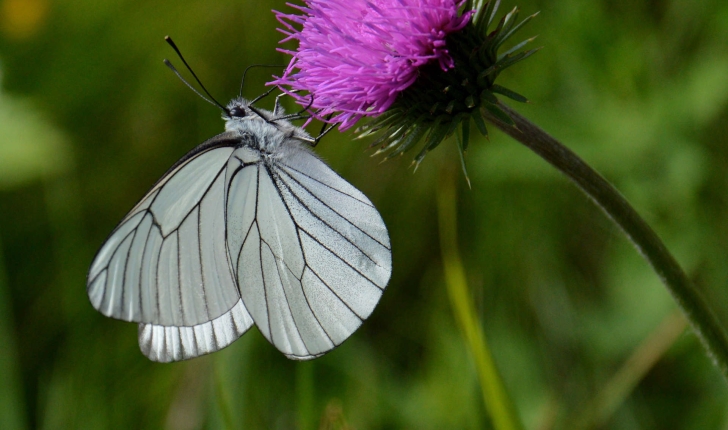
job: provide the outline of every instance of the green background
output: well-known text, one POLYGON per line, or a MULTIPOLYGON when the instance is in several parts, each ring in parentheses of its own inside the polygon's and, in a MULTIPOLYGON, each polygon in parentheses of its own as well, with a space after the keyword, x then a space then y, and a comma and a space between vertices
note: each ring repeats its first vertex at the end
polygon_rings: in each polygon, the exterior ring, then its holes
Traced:
MULTIPOLYGON (((160 62, 163 57, 180 64, 162 38, 171 34, 210 91, 223 102, 237 95, 243 68, 254 63, 282 64, 288 59, 275 50, 280 37, 271 9, 290 10, 280 1, 239 0, 197 1, 0 0, 0 428, 60 428, 426 429, 490 427, 474 365, 456 325, 443 281, 436 206, 438 187, 449 175, 457 183, 459 245, 473 299, 498 366, 526 429, 587 427, 610 429, 711 429, 728 427, 728 389, 695 337, 687 331, 674 339, 658 327, 682 327, 670 295, 620 231, 574 186, 530 152, 499 132, 473 142, 467 156, 472 188, 466 187, 454 143, 442 144, 413 174, 408 165, 415 152, 383 164, 348 134, 331 133, 315 150, 336 170, 371 198, 387 223, 392 239, 394 271, 387 291, 370 319, 341 348, 306 364, 287 360, 254 329, 222 352, 174 365, 150 363, 138 350, 135 325, 108 319, 90 307, 85 291, 85 275, 93 255, 115 225, 171 164, 200 142, 222 131, 220 113, 193 94, 160 62)), ((518 2, 523 14, 542 13, 520 33, 522 38, 537 34, 542 51, 500 76, 500 83, 529 97, 534 103, 515 107, 572 148, 618 187, 660 235, 704 293, 722 322, 728 321, 728 1, 546 0, 518 2)), ((243 92, 249 98, 262 92, 271 69, 251 71, 243 92)), ((515 5, 504 1, 501 14, 515 5)))

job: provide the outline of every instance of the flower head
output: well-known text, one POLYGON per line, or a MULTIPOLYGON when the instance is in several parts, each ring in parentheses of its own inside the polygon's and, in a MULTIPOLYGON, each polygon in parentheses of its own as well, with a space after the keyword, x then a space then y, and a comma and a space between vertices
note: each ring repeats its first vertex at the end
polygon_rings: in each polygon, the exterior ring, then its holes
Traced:
POLYGON ((446 45, 446 36, 463 28, 470 21, 471 11, 460 15, 458 10, 463 1, 447 0, 306 0, 307 7, 297 7, 304 15, 275 13, 286 29, 280 30, 288 36, 283 41, 296 39, 300 42, 297 52, 284 51, 294 56, 283 76, 270 83, 298 91, 307 91, 308 95, 294 94, 299 103, 317 110, 320 118, 334 113, 329 122, 340 123, 340 129, 347 129, 363 116, 376 115, 386 111, 394 102, 399 94, 414 83, 418 77, 418 68, 429 63, 435 63, 444 71, 455 65, 446 45), (295 25, 303 26, 299 31, 295 25))
POLYGON ((518 22, 518 8, 512 9, 492 27, 501 0, 306 0, 307 7, 296 7, 303 15, 276 13, 286 35, 284 41, 295 39, 299 41, 299 50, 290 53, 293 57, 283 76, 270 83, 296 98, 298 103, 312 108, 314 116, 330 123, 338 123, 341 130, 347 129, 364 116, 376 116, 356 130, 360 137, 372 135, 378 136, 371 145, 380 147, 377 153, 388 152, 387 159, 402 154, 424 140, 424 146, 414 160, 416 167, 433 148, 455 133, 465 172, 464 154, 468 146, 471 122, 484 136, 488 136, 484 118, 496 118, 502 123, 515 125, 497 97, 504 96, 520 102, 528 101, 524 96, 494 83, 501 72, 535 53, 539 49, 521 50, 533 37, 516 44, 503 53, 498 53, 504 43, 537 14, 532 15, 518 22))

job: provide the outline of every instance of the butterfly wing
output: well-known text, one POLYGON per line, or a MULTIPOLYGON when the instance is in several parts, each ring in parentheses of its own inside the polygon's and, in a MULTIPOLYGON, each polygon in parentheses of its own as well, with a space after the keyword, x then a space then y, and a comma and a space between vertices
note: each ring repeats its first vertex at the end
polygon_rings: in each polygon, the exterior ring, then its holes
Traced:
POLYGON ((229 192, 227 204, 227 224, 229 253, 244 303, 263 335, 289 358, 303 360, 317 357, 339 345, 352 334, 371 313, 378 302, 391 274, 391 252, 388 234, 380 215, 366 197, 334 172, 322 161, 307 150, 297 149, 273 163, 260 162, 258 154, 248 148, 240 148, 231 159, 228 169, 229 192))
POLYGON ((224 133, 198 146, 170 169, 114 230, 97 254, 89 271, 87 292, 94 307, 105 315, 122 320, 140 322, 139 341, 143 353, 153 360, 165 362, 189 358, 221 349, 236 339, 252 325, 252 320, 241 300, 228 258, 225 243, 225 183, 227 162, 239 141, 231 134, 224 133))

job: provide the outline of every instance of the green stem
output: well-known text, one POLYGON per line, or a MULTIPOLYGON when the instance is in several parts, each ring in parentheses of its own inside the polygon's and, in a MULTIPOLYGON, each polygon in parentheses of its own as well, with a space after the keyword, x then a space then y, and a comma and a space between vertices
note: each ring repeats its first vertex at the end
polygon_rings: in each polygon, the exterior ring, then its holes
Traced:
POLYGON ((296 406, 298 426, 298 430, 308 430, 313 429, 316 421, 315 410, 314 361, 303 361, 296 364, 295 375, 296 373, 296 382, 295 387, 297 402, 296 406))
POLYGON ((440 242, 446 285, 450 301, 458 323, 469 348, 477 370, 486 410, 489 414, 495 430, 519 430, 523 428, 519 420, 512 402, 506 391, 487 344, 485 336, 478 318, 469 292, 464 268, 459 253, 457 244, 456 209, 456 196, 455 187, 451 176, 443 174, 437 196, 440 242))
POLYGON ((647 338, 639 345, 622 366, 603 386, 597 396, 588 403, 584 409, 568 420, 571 429, 576 430, 598 428, 603 428, 611 416, 644 377, 663 356, 686 329, 687 321, 679 310, 673 310, 647 338))
POLYGON ((484 112, 484 118, 512 137, 526 146, 566 175, 584 192, 614 221, 618 224, 643 256, 651 265, 679 305, 714 362, 718 366, 724 377, 728 380, 728 337, 702 296, 657 235, 615 188, 573 152, 537 126, 503 103, 499 103, 499 107, 513 119, 515 126, 508 125, 492 115, 488 112, 484 112))
POLYGON ((0 344, 4 346, 0 350, 0 375, 5 375, 0 386, 0 428, 13 429, 24 429, 28 427, 26 422, 23 391, 21 381, 20 367, 18 357, 18 339, 16 339, 10 298, 10 287, 6 273, 4 255, 2 245, 2 240, 0 240, 0 344))
POLYGON ((217 406, 219 407, 220 417, 225 429, 232 430, 236 428, 232 413, 228 394, 224 384, 224 379, 219 363, 214 363, 213 369, 216 399, 217 406))

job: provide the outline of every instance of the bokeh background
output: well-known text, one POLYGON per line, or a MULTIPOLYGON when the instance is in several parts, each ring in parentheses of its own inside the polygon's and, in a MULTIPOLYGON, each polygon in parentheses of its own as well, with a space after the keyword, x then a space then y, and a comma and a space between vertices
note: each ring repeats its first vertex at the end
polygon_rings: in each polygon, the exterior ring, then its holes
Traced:
MULTIPOLYGON (((348 134, 332 133, 315 149, 339 172, 373 200, 391 231, 395 273, 372 317, 343 346, 315 361, 300 363, 287 360, 254 329, 222 352, 181 363, 155 365, 138 352, 135 325, 105 318, 88 304, 84 279, 92 257, 113 227, 168 167, 192 147, 223 130, 219 112, 194 95, 160 62, 164 57, 180 63, 162 38, 171 34, 210 91, 223 102, 236 95, 245 66, 288 62, 276 49, 280 36, 271 9, 286 9, 283 1, 241 0, 74 0, 0 0, 0 428, 87 429, 121 428, 358 429, 396 429, 491 428, 472 360, 453 316, 443 278, 437 216, 437 188, 452 179, 457 191, 458 244, 472 296, 498 367, 526 429, 592 428, 607 429, 728 429, 728 388, 680 317, 666 289, 617 228, 569 182, 519 144, 498 132, 472 143, 467 156, 472 189, 467 188, 452 141, 430 154, 414 175, 409 166, 413 153, 383 164, 348 134)), ((616 185, 654 227, 704 293, 725 326, 728 321, 728 2, 717 0, 522 0, 517 3, 524 15, 542 12, 520 35, 537 35, 542 51, 502 75, 500 82, 534 100, 519 110, 572 148, 616 185)), ((258 68, 250 73, 242 93, 250 98, 262 92, 272 70, 258 68)), ((504 0, 501 13, 517 4, 504 0)))

